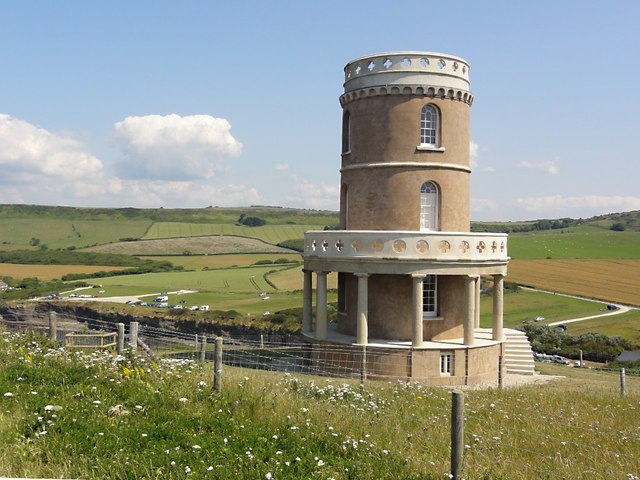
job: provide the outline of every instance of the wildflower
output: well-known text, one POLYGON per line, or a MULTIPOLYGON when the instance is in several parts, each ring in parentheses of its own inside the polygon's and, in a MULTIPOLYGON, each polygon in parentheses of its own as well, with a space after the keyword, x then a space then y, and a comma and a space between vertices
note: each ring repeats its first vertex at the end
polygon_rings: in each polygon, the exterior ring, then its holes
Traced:
POLYGON ((267 472, 265 475, 265 480, 272 480, 273 477, 272 476, 271 472, 267 472))
POLYGON ((146 433, 142 433, 141 435, 142 437, 146 437, 149 435, 146 433))
POLYGON ((170 465, 175 466, 176 462, 175 461, 171 461, 170 464, 170 465))
POLYGON ((225 437, 223 440, 223 441, 226 445, 228 443, 228 439, 225 437))
POLYGON ((187 402, 188 400, 187 398, 183 397, 182 396, 179 400, 179 402, 183 403, 183 404, 187 402))
POLYGON ((202 447, 196 444, 197 445, 193 445, 192 448, 192 449, 197 450, 201 449, 202 447))
POLYGON ((213 466, 209 466, 207 469, 207 471, 212 471, 213 470, 213 466))
POLYGON ((12 397, 14 396, 12 392, 7 392, 3 394, 5 395, 3 396, 8 397, 12 397))
POLYGON ((324 465, 326 463, 322 460, 320 458, 317 462, 317 466, 320 467, 324 465))
POLYGON ((186 474, 190 474, 191 472, 191 468, 188 466, 185 467, 185 472, 186 474))

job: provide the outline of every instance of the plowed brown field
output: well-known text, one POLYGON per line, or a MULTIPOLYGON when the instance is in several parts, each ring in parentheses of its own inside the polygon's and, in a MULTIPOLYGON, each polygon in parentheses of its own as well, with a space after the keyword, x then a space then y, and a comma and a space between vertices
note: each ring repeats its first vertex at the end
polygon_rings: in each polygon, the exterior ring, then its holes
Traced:
POLYGON ((640 260, 562 260, 546 259, 544 260, 511 260, 508 267, 508 281, 537 288, 632 305, 640 306, 640 260))

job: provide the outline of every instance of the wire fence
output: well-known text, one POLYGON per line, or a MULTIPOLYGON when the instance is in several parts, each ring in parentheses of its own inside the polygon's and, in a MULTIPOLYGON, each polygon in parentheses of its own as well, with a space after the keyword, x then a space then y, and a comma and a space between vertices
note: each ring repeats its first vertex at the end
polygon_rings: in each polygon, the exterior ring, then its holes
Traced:
MULTIPOLYGON (((411 349, 380 348, 307 342, 301 335, 285 334, 250 334, 238 336, 223 335, 224 347, 222 357, 222 364, 235 367, 332 377, 378 380, 393 380, 410 378, 415 381, 428 381, 435 385, 446 385, 449 378, 440 376, 440 371, 436 372, 440 383, 434 381, 433 372, 424 374, 413 368, 413 354, 411 349)), ((35 311, 6 314, 0 317, 0 325, 7 329, 37 331, 72 348, 117 348, 117 342, 110 341, 108 335, 118 334, 120 327, 126 335, 119 343, 131 346, 132 338, 131 325, 138 325, 133 348, 140 347, 149 354, 182 358, 192 358, 213 362, 215 337, 199 333, 190 333, 169 329, 146 323, 131 322, 124 325, 95 318, 35 311), (52 317, 56 319, 52 327, 52 317)), ((620 371, 601 368, 597 371, 604 376, 620 371)), ((489 379, 486 383, 498 385, 498 377, 489 379)), ((635 371, 629 371, 624 376, 640 376, 635 371)))

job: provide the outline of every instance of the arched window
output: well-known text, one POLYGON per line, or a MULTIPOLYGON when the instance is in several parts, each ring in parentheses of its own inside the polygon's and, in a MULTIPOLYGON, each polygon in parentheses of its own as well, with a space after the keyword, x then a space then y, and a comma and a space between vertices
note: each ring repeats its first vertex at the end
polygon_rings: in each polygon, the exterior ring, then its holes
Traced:
POLYGON ((421 186, 420 201, 420 231, 431 231, 439 229, 438 222, 439 198, 438 186, 433 182, 426 182, 421 186))
POLYGON ((439 114, 438 109, 434 106, 429 104, 424 106, 421 112, 420 133, 420 142, 421 146, 428 146, 439 147, 439 114))
POLYGON ((346 153, 350 152, 351 148, 350 143, 351 142, 350 137, 350 113, 346 110, 343 115, 342 134, 342 153, 346 153))

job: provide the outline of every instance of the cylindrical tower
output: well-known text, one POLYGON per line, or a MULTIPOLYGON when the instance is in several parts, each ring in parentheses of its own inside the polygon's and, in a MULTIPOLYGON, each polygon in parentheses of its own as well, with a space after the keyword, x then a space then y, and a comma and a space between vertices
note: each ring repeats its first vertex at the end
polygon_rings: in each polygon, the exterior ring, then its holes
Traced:
MULTIPOLYGON (((469 65, 463 59, 449 55, 424 52, 394 52, 365 56, 352 61, 345 66, 344 94, 339 98, 343 111, 342 165, 341 172, 341 228, 345 230, 436 232, 469 232, 469 141, 470 107, 473 97, 469 91, 469 65)), ((389 274, 372 276, 369 280, 369 332, 378 338, 403 339, 410 338, 412 329, 410 319, 415 306, 411 295, 412 279, 405 275, 395 275, 390 267, 389 274)), ((432 275, 425 278, 432 289, 424 292, 425 296, 433 295, 433 316, 444 320, 425 323, 425 338, 449 338, 460 336, 466 311, 455 298, 464 298, 465 283, 462 277, 432 275)), ((339 330, 352 335, 356 330, 357 281, 352 275, 339 275, 339 296, 344 302, 339 330)))
POLYGON ((506 233, 470 232, 469 203, 470 164, 469 159, 470 106, 474 98, 469 91, 469 63, 458 57, 426 52, 393 52, 357 58, 346 65, 344 91, 340 98, 343 114, 341 173, 340 230, 306 231, 304 253, 303 333, 312 345, 311 364, 320 368, 343 367, 357 363, 362 372, 381 378, 419 378, 438 385, 465 385, 485 382, 497 378, 503 352, 502 287, 508 261, 506 233), (492 331, 480 327, 481 275, 493 281, 492 331), (337 323, 333 326, 327 314, 327 274, 338 273, 337 323), (316 276, 316 313, 313 317, 312 275, 316 276))
POLYGON ((469 65, 463 59, 449 55, 423 52, 395 52, 365 56, 352 61, 345 67, 344 94, 339 98, 343 109, 343 124, 341 186, 341 229, 353 230, 469 231, 469 111, 473 98, 469 91, 469 65))

